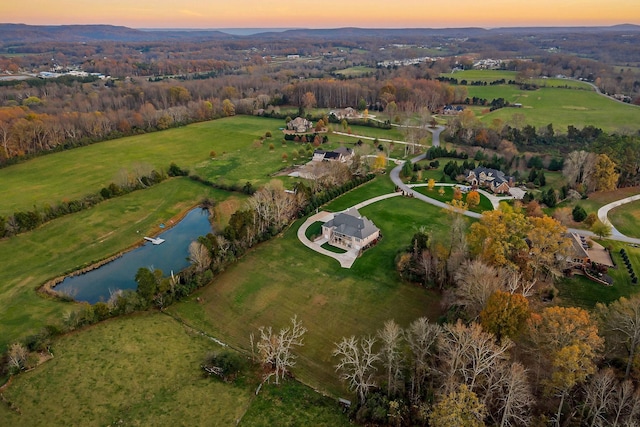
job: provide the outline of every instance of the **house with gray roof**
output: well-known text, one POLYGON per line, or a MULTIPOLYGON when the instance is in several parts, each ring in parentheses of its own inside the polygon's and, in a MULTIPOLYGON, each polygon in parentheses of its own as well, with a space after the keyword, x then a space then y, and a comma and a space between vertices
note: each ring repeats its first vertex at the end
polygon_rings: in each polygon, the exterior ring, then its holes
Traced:
POLYGON ((336 149, 331 151, 319 150, 315 150, 313 156, 312 161, 338 161, 344 163, 350 161, 353 156, 353 150, 349 148, 345 147, 340 147, 336 149))
POLYGON ((292 120, 287 123, 287 130, 296 132, 301 133, 305 133, 313 129, 313 123, 305 118, 300 117, 296 117, 296 118, 292 120))
POLYGON ((504 172, 494 169, 479 167, 469 172, 466 179, 472 186, 489 188, 494 194, 502 194, 509 193, 510 188, 514 186, 513 177, 505 176, 504 172))
POLYGON ((329 244, 349 250, 355 250, 359 251, 378 238, 380 234, 380 230, 374 225, 372 221, 360 215, 357 209, 351 208, 346 211, 336 214, 333 219, 326 222, 322 225, 323 238, 326 239, 329 244))

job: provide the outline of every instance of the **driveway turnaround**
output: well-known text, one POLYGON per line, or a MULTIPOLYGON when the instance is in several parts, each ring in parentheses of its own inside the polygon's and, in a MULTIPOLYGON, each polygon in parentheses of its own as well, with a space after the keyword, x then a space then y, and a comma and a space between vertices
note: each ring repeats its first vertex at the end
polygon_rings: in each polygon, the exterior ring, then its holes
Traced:
MULTIPOLYGON (((321 211, 308 218, 300 227, 297 232, 298 239, 307 247, 323 255, 336 259, 343 268, 350 268, 355 261, 358 255, 358 250, 353 250, 343 253, 338 253, 332 252, 321 247, 327 240, 323 238, 315 241, 309 240, 306 236, 306 230, 314 223, 319 221, 324 222, 331 220, 335 214, 330 212, 321 211)), ((387 194, 369 199, 357 204, 352 207, 358 209, 381 200, 401 195, 400 192, 387 194)))

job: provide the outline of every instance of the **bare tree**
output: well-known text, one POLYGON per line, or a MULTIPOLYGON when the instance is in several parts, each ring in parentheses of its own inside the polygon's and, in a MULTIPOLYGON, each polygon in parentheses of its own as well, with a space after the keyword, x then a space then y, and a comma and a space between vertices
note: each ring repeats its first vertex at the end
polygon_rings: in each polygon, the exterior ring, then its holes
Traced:
POLYGON ((513 269, 508 269, 505 275, 506 279, 505 285, 508 292, 512 294, 518 293, 525 297, 530 297, 533 293, 533 289, 538 279, 528 280, 524 280, 522 273, 517 270, 513 269))
POLYGON ((411 398, 415 403, 420 399, 422 392, 422 387, 427 376, 432 367, 436 351, 436 345, 438 336, 442 333, 442 329, 439 325, 430 323, 427 318, 423 317, 412 322, 405 332, 405 338, 411 352, 411 398))
POLYGON ((637 420, 640 415, 640 387, 635 389, 632 380, 625 380, 616 387, 614 399, 610 409, 615 415, 614 419, 611 422, 611 426, 615 427, 623 424, 619 423, 623 420, 627 420, 626 426, 638 425, 633 423, 633 420, 637 420))
POLYGON ((612 348, 619 348, 623 347, 626 349, 628 358, 625 373, 625 379, 629 378, 631 370, 640 341, 640 297, 634 296, 630 298, 623 297, 607 306, 600 304, 597 307, 604 324, 604 330, 608 332, 606 339, 608 346, 612 348))
POLYGON ((10 347, 7 354, 8 358, 8 365, 11 371, 16 372, 16 373, 26 368, 26 364, 28 356, 28 351, 22 344, 18 343, 13 343, 10 347))
POLYGON ((504 289, 504 271, 484 263, 481 260, 465 261, 454 276, 457 285, 454 291, 458 303, 466 308, 468 315, 472 318, 476 318, 485 305, 488 299, 495 291, 504 289))
POLYGON ((501 415, 500 420, 500 427, 504 427, 521 425, 524 426, 529 425, 529 412, 534 403, 534 399, 529 386, 525 368, 520 363, 516 362, 506 368, 506 374, 501 382, 501 386, 500 395, 498 399, 498 411, 501 415))
POLYGON ((606 415, 608 408, 612 406, 615 397, 617 381, 614 373, 612 369, 603 369, 594 375, 584 388, 585 394, 584 404, 587 411, 586 419, 591 420, 590 427, 601 426, 606 425, 606 415))
POLYGON ((513 345, 508 339, 504 339, 499 345, 495 343, 495 336, 482 330, 479 324, 473 323, 468 326, 459 321, 455 324, 445 324, 444 333, 440 335, 438 345, 441 370, 445 379, 444 384, 447 392, 451 392, 462 383, 468 385, 470 390, 475 392, 481 387, 487 388, 489 384, 487 380, 490 376, 491 372, 497 368, 499 364, 508 358, 507 350, 513 345))
POLYGON ((342 341, 336 344, 333 355, 340 358, 339 362, 336 366, 336 370, 340 372, 341 379, 347 381, 350 389, 356 391, 361 405, 365 403, 369 389, 377 385, 372 375, 376 369, 374 363, 380 358, 373 349, 373 347, 376 341, 375 337, 363 337, 358 340, 353 335, 349 338, 343 337, 342 341))
POLYGON ((597 155, 593 153, 582 151, 573 151, 566 157, 563 168, 563 175, 567 178, 567 182, 571 185, 576 184, 588 185, 592 174, 595 168, 595 164, 597 159, 597 155))
POLYGON ((401 375, 403 359, 400 347, 402 340, 402 330, 399 325, 392 320, 388 320, 384 325, 382 330, 378 331, 378 335, 382 343, 382 348, 380 352, 380 358, 386 369, 387 373, 387 395, 390 396, 396 392, 401 375))
POLYGON ((249 205, 256 213, 258 224, 258 233, 264 233, 269 227, 274 226, 279 229, 294 217, 298 207, 298 200, 296 195, 286 192, 281 181, 273 180, 259 190, 255 192, 249 201, 249 205))
POLYGON ((292 352, 293 346, 303 346, 303 336, 307 330, 295 316, 291 320, 292 325, 281 329, 277 334, 273 332, 271 327, 259 327, 260 338, 256 345, 262 363, 270 367, 272 371, 267 376, 275 375, 275 383, 278 384, 280 379, 284 379, 285 374, 294 366, 296 357, 292 352))
POLYGON ((210 253, 206 246, 201 243, 197 241, 193 241, 189 246, 189 260, 194 267, 197 273, 201 273, 210 267, 211 261, 210 253))

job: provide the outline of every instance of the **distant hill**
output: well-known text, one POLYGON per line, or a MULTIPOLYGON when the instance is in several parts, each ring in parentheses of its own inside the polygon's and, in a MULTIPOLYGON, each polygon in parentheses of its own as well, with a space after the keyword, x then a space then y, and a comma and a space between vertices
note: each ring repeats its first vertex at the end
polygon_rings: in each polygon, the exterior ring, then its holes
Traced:
POLYGON ((204 39, 231 39, 235 37, 217 30, 196 30, 192 31, 186 30, 157 30, 149 31, 129 28, 123 26, 101 25, 72 25, 50 26, 38 26, 22 24, 0 24, 0 40, 5 46, 14 43, 29 43, 50 41, 59 42, 85 42, 108 41, 134 42, 143 41, 160 41, 204 39))
POLYGON ((0 41, 5 47, 13 44, 32 43, 48 41, 63 42, 86 42, 109 41, 132 42, 153 41, 202 40, 225 40, 258 38, 265 39, 289 39, 304 38, 329 40, 369 38, 384 38, 392 42, 396 40, 414 40, 430 37, 472 37, 495 36, 501 34, 525 34, 608 33, 640 33, 640 25, 626 24, 604 27, 508 27, 488 29, 470 27, 466 28, 445 28, 441 29, 423 28, 391 29, 377 28, 358 28, 352 27, 329 29, 301 29, 279 30, 239 29, 215 30, 200 29, 196 30, 181 29, 173 30, 144 30, 112 25, 76 25, 42 26, 0 23, 0 41))

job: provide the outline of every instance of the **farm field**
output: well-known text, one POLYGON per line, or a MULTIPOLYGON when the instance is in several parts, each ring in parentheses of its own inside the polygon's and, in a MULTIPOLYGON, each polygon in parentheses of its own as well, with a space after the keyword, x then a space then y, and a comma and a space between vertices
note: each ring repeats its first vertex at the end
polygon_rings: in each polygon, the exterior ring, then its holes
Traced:
MULTIPOLYGON (((607 132, 628 129, 636 129, 640 120, 640 107, 621 103, 597 94, 594 90, 583 90, 589 86, 585 83, 562 79, 544 79, 534 83, 547 86, 533 91, 521 90, 516 85, 467 86, 468 96, 488 99, 503 98, 511 103, 521 103, 523 108, 504 108, 482 114, 483 108, 474 108, 479 119, 487 124, 496 118, 508 123, 512 120, 515 113, 524 115, 524 123, 537 127, 545 126, 551 123, 556 131, 565 132, 569 125, 581 128, 589 124, 600 128, 607 132), (569 88, 561 87, 568 84, 569 88)), ((466 71, 444 76, 460 79, 491 81, 502 79, 509 80, 515 78, 514 72, 488 71, 466 71)))
POLYGON ((364 66, 355 66, 335 71, 334 74, 346 77, 357 77, 375 73, 375 68, 364 66))
POLYGON ((46 281, 113 255, 139 242, 143 236, 158 231, 158 224, 165 222, 193 206, 206 196, 221 202, 230 197, 229 193, 211 189, 185 178, 174 178, 166 181, 148 189, 134 192, 124 196, 106 201, 90 209, 54 220, 32 231, 9 238, 0 240, 0 257, 3 267, 3 279, 0 284, 0 352, 14 340, 36 332, 47 323, 58 323, 64 312, 73 309, 71 304, 44 298, 36 294, 36 289, 46 281))
POLYGON ((223 426, 234 425, 242 418, 242 426, 288 425, 349 426, 347 416, 341 412, 335 400, 325 397, 294 381, 286 381, 281 387, 265 384, 257 397, 254 392, 260 380, 258 373, 248 367, 232 385, 203 375, 200 365, 206 354, 222 350, 220 346, 160 312, 146 312, 109 320, 65 336, 55 342, 54 358, 31 371, 14 378, 10 387, 3 392, 5 401, 0 407, 0 424, 29 426, 46 425, 81 425, 88 426, 121 425, 223 426))
MULTIPOLYGON (((390 318, 404 326, 422 315, 435 321, 440 316, 439 295, 416 285, 400 282, 395 271, 394 260, 399 249, 409 244, 411 237, 421 226, 425 226, 434 233, 435 238, 446 239, 447 217, 438 209, 411 198, 395 198, 373 204, 361 209, 361 214, 367 216, 382 230, 383 239, 359 258, 351 269, 342 269, 336 261, 318 254, 303 246, 297 239, 296 233, 303 220, 298 221, 282 235, 255 248, 240 262, 215 279, 213 283, 195 294, 188 300, 172 306, 169 310, 190 324, 234 346, 250 349, 250 333, 256 334, 260 326, 284 327, 295 314, 308 329, 294 373, 306 383, 335 395, 344 395, 346 391, 334 371, 335 361, 330 354, 335 344, 343 336, 373 334, 390 318)), ((326 210, 335 211, 342 210, 370 196, 368 186, 378 187, 377 181, 387 178, 382 175, 371 183, 350 192, 329 205, 326 210)), ((385 183, 377 194, 387 193, 385 183)))
MULTIPOLYGON (((258 185, 268 182, 272 173, 303 159, 293 160, 292 151, 303 148, 302 144, 290 142, 283 146, 280 128, 284 126, 283 120, 246 116, 235 116, 229 118, 194 124, 169 130, 97 143, 92 145, 36 158, 23 163, 0 169, 0 180, 3 184, 0 190, 0 215, 9 215, 17 211, 30 209, 82 197, 91 193, 97 193, 101 188, 118 181, 118 175, 124 170, 131 172, 138 164, 145 164, 160 170, 166 170, 172 162, 213 181, 243 184, 248 181, 258 185), (255 144, 259 137, 264 136, 268 130, 274 135, 260 144, 255 144), (282 153, 287 153, 289 157, 287 163, 282 160, 282 153), (210 157, 210 151, 216 151, 215 160, 210 157), (274 146, 273 152, 268 148, 271 142, 274 146)), ((397 130, 387 130, 353 126, 352 133, 375 137, 402 138, 397 130)), ((342 141, 355 143, 358 139, 329 135, 330 143, 327 147, 336 148, 342 141)))
POLYGON ((55 357, 32 371, 14 378, 11 386, 3 393, 5 398, 19 413, 4 404, 0 405, 0 424, 9 426, 68 425, 103 426, 109 425, 234 425, 249 405, 253 394, 255 379, 245 379, 241 385, 231 385, 202 375, 200 364, 208 352, 219 350, 219 346, 185 328, 169 316, 156 312, 139 314, 110 320, 62 337, 56 341, 54 348, 55 357))

